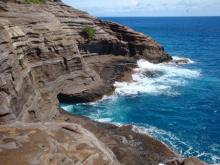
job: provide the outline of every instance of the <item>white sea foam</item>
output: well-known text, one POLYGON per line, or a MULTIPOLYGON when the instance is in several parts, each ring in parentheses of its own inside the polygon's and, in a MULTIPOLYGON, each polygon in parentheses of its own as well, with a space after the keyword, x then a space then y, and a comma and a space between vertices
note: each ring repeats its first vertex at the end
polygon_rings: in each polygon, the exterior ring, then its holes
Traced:
MULTIPOLYGON (((176 63, 158 64, 153 64, 148 62, 144 60, 139 60, 137 64, 138 64, 138 68, 134 69, 134 73, 132 77, 133 77, 134 82, 116 82, 115 84, 116 90, 114 95, 108 96, 104 96, 102 100, 90 104, 98 105, 101 101, 110 99, 111 100, 116 100, 118 97, 118 95, 133 95, 141 93, 145 93, 153 95, 178 95, 179 91, 175 88, 178 87, 184 86, 192 79, 196 79, 201 75, 200 71, 184 68, 185 66, 176 65, 176 63)), ((208 153, 202 153, 196 150, 191 146, 182 140, 180 139, 170 132, 143 123, 141 126, 134 126, 133 130, 137 132, 149 135, 160 140, 169 146, 174 150, 179 152, 181 155, 203 157, 209 157, 213 162, 220 162, 220 156, 208 153)), ((101 115, 99 113, 93 114, 89 117, 97 121, 107 123, 112 123, 118 126, 123 126, 125 123, 118 123, 112 122, 112 118, 100 118, 101 115)), ((63 105, 62 108, 70 113, 74 107, 72 105, 63 105)), ((211 146, 214 152, 219 149, 219 146, 215 145, 211 146)), ((181 57, 174 57, 174 60, 181 60, 181 57)), ((189 63, 194 63, 194 61, 188 59, 189 63)), ((214 163, 212 165, 220 165, 220 164, 214 163)))
POLYGON ((90 105, 94 105, 94 106, 99 104, 100 103, 106 100, 111 100, 112 101, 117 100, 118 96, 113 94, 114 95, 105 95, 99 100, 92 102, 87 103, 83 103, 81 104, 90 105))
MULTIPOLYGON (((208 153, 204 152, 200 152, 196 150, 185 142, 180 139, 170 132, 160 129, 156 127, 145 124, 142 124, 145 126, 133 126, 133 131, 136 132, 149 135, 162 141, 166 146, 166 144, 170 147, 175 151, 177 151, 182 155, 184 155, 188 157, 193 156, 200 158, 205 157, 210 159, 212 163, 213 162, 215 162, 211 165, 220 165, 220 164, 216 162, 220 162, 220 156, 218 155, 208 153), (185 149, 183 150, 182 148, 184 147, 185 149)), ((213 145, 213 151, 220 149, 218 145, 213 145)))
POLYGON ((172 64, 154 64, 144 60, 139 60, 137 64, 138 64, 138 68, 134 69, 134 74, 132 75, 134 82, 117 82, 113 85, 115 85, 116 89, 115 93, 119 95, 130 95, 142 93, 146 93, 154 95, 158 95, 162 94, 169 95, 178 95, 179 93, 173 88, 183 86, 187 83, 189 79, 193 79, 199 77, 200 75, 200 71, 188 69, 182 67, 178 65, 172 64))
POLYGON ((72 112, 72 110, 74 106, 75 105, 62 105, 62 109, 63 109, 68 112, 72 112))
POLYGON ((103 123, 111 123, 112 119, 110 118, 102 118, 100 119, 96 119, 96 121, 103 123))
POLYGON ((189 58, 182 57, 176 56, 172 56, 174 62, 175 61, 182 61, 182 60, 187 62, 187 64, 193 64, 196 62, 194 61, 189 58))
POLYGON ((143 126, 133 126, 133 131, 140 133, 149 135, 160 140, 174 149, 174 150, 179 151, 182 153, 178 147, 179 145, 184 146, 187 148, 191 148, 191 146, 189 146, 184 142, 182 141, 173 134, 172 133, 158 128, 153 126, 151 126, 147 124, 143 124, 143 126))
MULTIPOLYGON (((171 132, 160 129, 154 126, 149 125, 145 123, 138 123, 142 126, 132 125, 132 130, 135 132, 148 135, 161 141, 164 145, 168 145, 168 147, 177 152, 181 155, 188 157, 194 156, 199 158, 206 157, 210 159, 212 163, 212 165, 220 165, 218 162, 220 161, 220 156, 217 155, 204 152, 200 152, 196 150, 190 145, 185 142, 176 136, 172 133, 171 132)), ((125 126, 128 124, 116 122, 111 122, 110 119, 106 118, 104 118, 103 121, 101 120, 103 119, 96 120, 96 121, 104 122, 111 123, 119 127, 125 126)), ((220 147, 219 146, 213 145, 215 146, 210 146, 216 148, 220 147)))

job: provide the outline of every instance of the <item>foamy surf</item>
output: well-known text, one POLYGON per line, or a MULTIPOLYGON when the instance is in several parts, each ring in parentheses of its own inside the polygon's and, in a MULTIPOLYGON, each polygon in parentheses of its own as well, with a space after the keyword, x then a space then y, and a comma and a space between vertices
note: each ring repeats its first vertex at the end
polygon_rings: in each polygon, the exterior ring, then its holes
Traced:
POLYGON ((94 120, 102 123, 111 123, 112 119, 110 118, 103 118, 99 119, 96 119, 94 120))
MULTIPOLYGON (((135 126, 134 124, 132 130, 135 132, 148 135, 153 137, 159 140, 165 144, 166 145, 167 145, 175 151, 177 151, 182 155, 184 155, 188 157, 194 156, 200 158, 206 157, 207 158, 214 162, 212 165, 218 165, 220 164, 215 162, 219 162, 220 158, 220 156, 218 155, 208 153, 204 152, 201 152, 194 150, 194 148, 183 141, 170 132, 160 129, 156 127, 145 124, 142 126, 135 126), (185 148, 184 150, 181 148, 185 148)), ((219 146, 215 147, 218 148, 219 148, 219 146)))
POLYGON ((71 113, 74 106, 75 105, 71 105, 61 104, 62 109, 66 111, 71 113))
POLYGON ((118 95, 132 95, 141 93, 145 93, 153 95, 161 95, 161 94, 173 96, 172 95, 179 95, 179 91, 175 89, 177 88, 175 87, 180 87, 186 85, 190 79, 194 79, 199 77, 201 72, 197 70, 193 70, 182 67, 182 66, 170 63, 166 64, 154 64, 149 62, 145 60, 140 60, 136 63, 138 64, 138 68, 134 69, 134 73, 135 72, 132 76, 134 81, 132 82, 117 82, 114 84, 116 88, 115 93, 118 95))
POLYGON ((173 60, 172 59, 171 63, 174 62, 175 63, 179 61, 179 63, 180 65, 182 60, 182 64, 193 64, 196 62, 194 61, 189 58, 176 56, 172 56, 173 60))

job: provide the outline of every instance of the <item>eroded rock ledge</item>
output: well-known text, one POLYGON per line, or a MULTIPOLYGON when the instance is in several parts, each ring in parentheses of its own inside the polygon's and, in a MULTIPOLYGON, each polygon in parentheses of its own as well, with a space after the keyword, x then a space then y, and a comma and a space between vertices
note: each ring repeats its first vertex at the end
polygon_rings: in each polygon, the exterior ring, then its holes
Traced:
POLYGON ((178 162, 179 157, 162 143, 147 136, 133 132, 130 127, 119 128, 115 126, 97 123, 84 118, 71 116, 60 112, 58 108, 59 100, 65 102, 84 102, 93 101, 114 90, 113 82, 122 78, 124 73, 134 67, 137 60, 141 58, 157 63, 171 60, 171 58, 158 43, 148 36, 121 25, 115 23, 103 21, 91 16, 86 13, 68 6, 58 0, 46 0, 46 3, 41 5, 27 4, 22 0, 0 0, 0 124, 0 164, 45 164, 124 164, 157 164, 175 159, 174 163, 178 162), (85 24, 95 28, 97 33, 94 39, 90 43, 82 34, 82 30, 85 24))
MULTIPOLYGON (((1 54, 0 63, 1 64, 0 71, 1 76, 0 83, 0 96, 1 100, 0 105, 0 122, 4 122, 16 119, 18 116, 24 120, 28 120, 29 111, 32 115, 34 113, 41 119, 48 119, 48 114, 52 115, 55 111, 58 103, 56 95, 65 96, 64 100, 69 100, 68 96, 73 96, 83 92, 92 93, 87 90, 96 89, 105 87, 104 93, 97 93, 98 97, 110 90, 110 83, 106 83, 107 81, 103 80, 101 73, 103 68, 113 67, 110 65, 117 62, 124 66, 128 60, 134 62, 139 58, 144 58, 154 62, 160 62, 172 59, 159 44, 149 37, 141 33, 138 33, 127 27, 115 23, 102 21, 83 12, 68 6, 59 1, 47 0, 45 4, 37 5, 23 3, 22 0, 9 0, 5 1, 0 1, 0 50, 1 54), (82 29, 86 24, 96 29, 96 36, 92 42, 87 42, 87 40, 82 34, 82 29), (97 58, 99 62, 93 60, 97 58)), ((90 101, 92 100, 90 95, 90 101)))

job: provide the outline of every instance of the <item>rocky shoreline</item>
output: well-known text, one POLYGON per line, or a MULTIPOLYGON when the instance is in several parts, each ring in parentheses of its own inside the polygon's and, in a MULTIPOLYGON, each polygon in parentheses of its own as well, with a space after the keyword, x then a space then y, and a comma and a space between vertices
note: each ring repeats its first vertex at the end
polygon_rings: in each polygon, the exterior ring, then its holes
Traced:
POLYGON ((135 66, 138 59, 144 59, 155 63, 166 62, 172 59, 164 50, 164 48, 157 43, 150 37, 126 27, 115 23, 103 21, 89 15, 85 12, 69 7, 59 0, 47 0, 42 4, 33 4, 27 3, 23 0, 1 0, 0 5, 0 126, 0 164, 92 164, 96 165, 113 164, 139 165, 144 164, 174 164, 199 165, 205 164, 195 158, 183 159, 162 143, 148 136, 133 132, 131 126, 119 127, 109 124, 97 123, 86 118, 70 115, 59 109, 59 102, 73 103, 94 101, 111 92, 114 90, 113 82, 121 80, 129 80, 129 74, 135 66), (96 30, 95 38, 90 42, 82 34, 83 27, 88 25, 96 30))

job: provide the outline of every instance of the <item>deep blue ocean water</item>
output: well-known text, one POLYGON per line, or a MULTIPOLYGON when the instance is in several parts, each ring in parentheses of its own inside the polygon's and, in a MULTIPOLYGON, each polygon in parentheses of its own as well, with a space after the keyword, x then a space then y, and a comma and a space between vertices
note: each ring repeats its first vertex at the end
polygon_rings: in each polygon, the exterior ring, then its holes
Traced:
POLYGON ((169 145, 172 149, 185 156, 196 156, 205 161, 211 164, 220 164, 220 17, 191 17, 167 18, 102 18, 126 25, 138 31, 149 35, 165 47, 166 51, 173 56, 186 57, 192 60, 190 64, 185 65, 163 64, 157 65, 149 63, 145 61, 139 61, 137 72, 133 78, 137 81, 133 83, 115 83, 117 88, 115 94, 100 101, 95 103, 89 104, 68 105, 60 104, 63 108, 75 114, 86 116, 98 121, 115 123, 119 125, 128 124, 136 125, 138 130, 147 133, 169 145), (157 75, 152 77, 147 77, 146 71, 154 71, 157 75))

